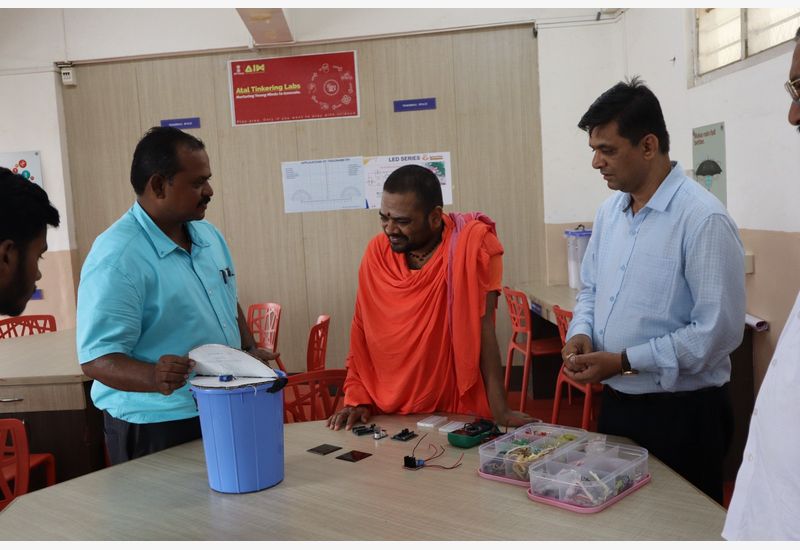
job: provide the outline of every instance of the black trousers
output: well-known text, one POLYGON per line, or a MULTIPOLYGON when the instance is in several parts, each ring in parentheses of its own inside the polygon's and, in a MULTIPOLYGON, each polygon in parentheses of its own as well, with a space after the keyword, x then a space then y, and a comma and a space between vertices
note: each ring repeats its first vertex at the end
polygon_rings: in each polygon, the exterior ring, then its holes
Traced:
POLYGON ((113 417, 104 410, 104 427, 105 439, 111 464, 115 465, 184 443, 201 437, 199 417, 182 420, 145 424, 134 424, 113 417))
POLYGON ((705 388, 698 391, 636 395, 625 394, 604 386, 601 411, 598 421, 598 431, 602 433, 624 436, 633 440, 709 496, 721 504, 723 500, 723 462, 731 443, 733 428, 733 415, 728 383, 718 388, 705 388))

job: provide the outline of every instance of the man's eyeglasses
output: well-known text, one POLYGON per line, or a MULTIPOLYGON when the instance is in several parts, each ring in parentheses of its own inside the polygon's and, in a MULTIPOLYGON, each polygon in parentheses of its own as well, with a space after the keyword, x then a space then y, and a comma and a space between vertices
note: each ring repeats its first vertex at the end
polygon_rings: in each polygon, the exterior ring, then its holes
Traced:
POLYGON ((785 88, 791 97, 793 102, 800 103, 800 78, 793 80, 788 80, 785 84, 785 88))

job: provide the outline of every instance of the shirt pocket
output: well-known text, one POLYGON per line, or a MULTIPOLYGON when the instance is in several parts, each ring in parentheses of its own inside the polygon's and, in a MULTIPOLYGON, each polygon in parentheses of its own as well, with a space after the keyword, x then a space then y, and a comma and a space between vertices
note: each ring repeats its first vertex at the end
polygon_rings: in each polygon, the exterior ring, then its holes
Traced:
POLYGON ((646 253, 640 253, 635 255, 627 270, 626 277, 628 278, 626 286, 636 290, 630 295, 629 303, 632 308, 652 314, 662 314, 666 311, 672 295, 678 263, 676 260, 646 253))

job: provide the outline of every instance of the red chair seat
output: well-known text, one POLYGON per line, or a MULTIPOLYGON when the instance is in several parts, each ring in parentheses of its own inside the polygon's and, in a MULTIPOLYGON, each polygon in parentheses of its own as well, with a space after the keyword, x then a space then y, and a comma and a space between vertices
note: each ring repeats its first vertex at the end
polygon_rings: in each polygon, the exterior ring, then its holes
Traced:
POLYGON ((556 337, 541 339, 534 339, 532 332, 531 312, 527 296, 522 292, 514 290, 504 286, 503 291, 507 303, 512 324, 512 334, 508 345, 504 386, 507 393, 510 385, 511 366, 513 365, 513 355, 516 350, 524 355, 522 384, 519 410, 524 412, 527 396, 527 389, 534 356, 560 355, 562 347, 560 338, 556 337))
POLYGON ((284 389, 284 421, 288 423, 328 419, 338 408, 343 401, 344 393, 343 387, 347 369, 331 369, 297 374, 289 376, 287 384, 284 389))
MULTIPOLYGON (((585 394, 582 415, 581 428, 589 430, 593 411, 593 394, 602 392, 604 386, 600 383, 590 384, 583 384, 576 382, 567 376, 564 372, 564 366, 562 363, 557 380, 554 398, 553 409, 551 419, 551 424, 557 424, 559 416, 563 385, 567 384, 569 400, 571 404, 571 388, 575 388, 585 394)), ((572 312, 561 309, 558 305, 554 305, 553 310, 557 320, 561 342, 565 343, 569 324, 572 318, 572 312)))
POLYGON ((46 483, 47 487, 55 484, 55 457, 49 453, 29 453, 27 434, 23 422, 17 419, 8 418, 0 420, 0 511, 15 498, 28 492, 30 471, 40 466, 45 468, 46 483))
MULTIPOLYGON (((263 303, 252 304, 248 307, 247 318, 247 324, 253 335, 258 348, 264 349, 277 354, 278 335, 280 326, 281 306, 276 303, 269 302, 263 303)), ((278 367, 281 371, 287 372, 279 356, 276 360, 278 367)))

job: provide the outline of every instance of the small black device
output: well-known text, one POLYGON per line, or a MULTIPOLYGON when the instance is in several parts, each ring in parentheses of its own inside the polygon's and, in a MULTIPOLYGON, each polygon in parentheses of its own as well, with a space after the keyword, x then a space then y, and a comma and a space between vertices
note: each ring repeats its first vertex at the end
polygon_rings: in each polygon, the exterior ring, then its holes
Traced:
POLYGON ((392 436, 391 439, 395 440, 404 441, 408 441, 418 436, 416 433, 405 428, 398 433, 392 436))
POLYGON ((341 447, 333 445, 327 444, 323 444, 316 447, 306 450, 309 452, 322 455, 325 455, 335 451, 341 449, 341 447))
POLYGON ((375 424, 368 426, 362 425, 353 427, 352 430, 353 433, 360 436, 374 433, 375 424))
POLYGON ((353 462, 356 462, 372 455, 368 453, 356 450, 353 450, 338 456, 334 457, 337 459, 353 462))

